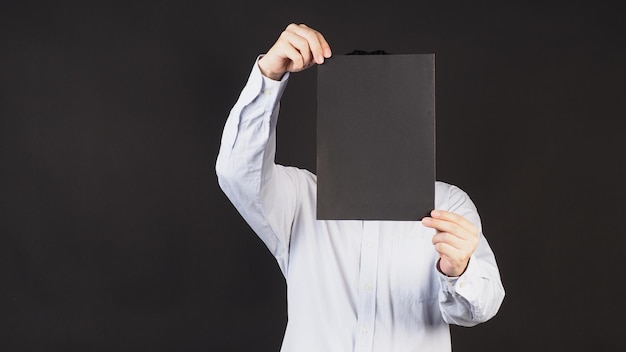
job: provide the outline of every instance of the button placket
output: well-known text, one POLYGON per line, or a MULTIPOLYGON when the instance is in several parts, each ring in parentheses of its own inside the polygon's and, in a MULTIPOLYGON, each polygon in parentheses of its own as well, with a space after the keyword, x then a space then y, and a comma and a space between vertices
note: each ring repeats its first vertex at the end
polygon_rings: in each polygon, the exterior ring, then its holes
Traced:
POLYGON ((373 344, 376 304, 376 290, 378 271, 379 241, 380 223, 376 221, 366 222, 363 223, 363 231, 361 241, 360 270, 359 277, 359 293, 357 309, 357 325, 360 329, 360 333, 356 337, 356 342, 355 351, 360 352, 367 352, 372 351, 373 344))

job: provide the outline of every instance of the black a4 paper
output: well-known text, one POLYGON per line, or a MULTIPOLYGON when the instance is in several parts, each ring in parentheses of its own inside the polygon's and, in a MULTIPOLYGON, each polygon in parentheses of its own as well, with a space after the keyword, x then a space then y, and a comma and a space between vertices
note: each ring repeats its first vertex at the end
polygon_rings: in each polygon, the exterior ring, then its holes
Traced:
POLYGON ((317 68, 317 220, 420 220, 434 208, 435 164, 435 54, 385 55, 335 55, 317 68))

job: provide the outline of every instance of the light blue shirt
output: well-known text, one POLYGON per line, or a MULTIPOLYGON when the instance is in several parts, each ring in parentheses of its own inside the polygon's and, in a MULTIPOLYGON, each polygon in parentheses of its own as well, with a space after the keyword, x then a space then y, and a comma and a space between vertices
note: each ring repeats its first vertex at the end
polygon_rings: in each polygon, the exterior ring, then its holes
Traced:
POLYGON ((220 186, 233 204, 275 257, 287 283, 288 320, 281 352, 372 352, 451 351, 449 324, 472 326, 492 318, 497 312, 505 295, 494 255, 483 234, 477 209, 466 193, 457 187, 443 182, 436 182, 436 209, 443 209, 462 215, 479 228, 480 241, 465 272, 459 277, 447 277, 436 269, 437 254, 431 242, 434 230, 414 221, 336 221, 316 220, 316 176, 305 170, 275 164, 276 128, 280 98, 288 80, 289 73, 280 81, 274 81, 263 76, 255 63, 247 83, 226 121, 216 166, 220 186))

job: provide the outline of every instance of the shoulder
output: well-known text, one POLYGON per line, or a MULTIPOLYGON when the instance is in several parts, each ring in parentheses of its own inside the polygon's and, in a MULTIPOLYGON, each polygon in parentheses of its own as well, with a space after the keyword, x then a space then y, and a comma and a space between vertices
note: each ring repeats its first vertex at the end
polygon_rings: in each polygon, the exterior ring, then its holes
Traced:
POLYGON ((438 194, 442 194, 461 193, 466 194, 461 188, 455 185, 442 181, 436 181, 435 184, 435 193, 438 194))
POLYGON ((475 206, 470 197, 465 191, 458 186, 442 181, 436 181, 435 188, 435 207, 439 209, 444 209, 452 211, 461 207, 468 207, 475 210, 475 206))

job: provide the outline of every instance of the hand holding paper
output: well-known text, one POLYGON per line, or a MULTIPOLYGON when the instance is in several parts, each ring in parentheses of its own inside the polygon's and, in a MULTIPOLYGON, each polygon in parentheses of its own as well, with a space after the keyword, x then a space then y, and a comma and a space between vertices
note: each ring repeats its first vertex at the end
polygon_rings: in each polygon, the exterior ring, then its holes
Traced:
POLYGON ((463 217, 457 214, 441 210, 433 210, 430 217, 423 218, 422 223, 424 226, 432 228, 437 231, 432 240, 436 250, 440 254, 439 269, 446 275, 456 277, 461 275, 465 270, 471 256, 474 252, 478 244, 478 230, 475 225, 463 217))
POLYGON ((264 57, 260 59, 258 63, 262 74, 271 79, 279 81, 286 72, 299 72, 315 64, 322 64, 326 58, 329 58, 332 54, 329 44, 321 33, 303 24, 295 24, 293 23, 287 26, 273 46, 269 50, 264 57))

